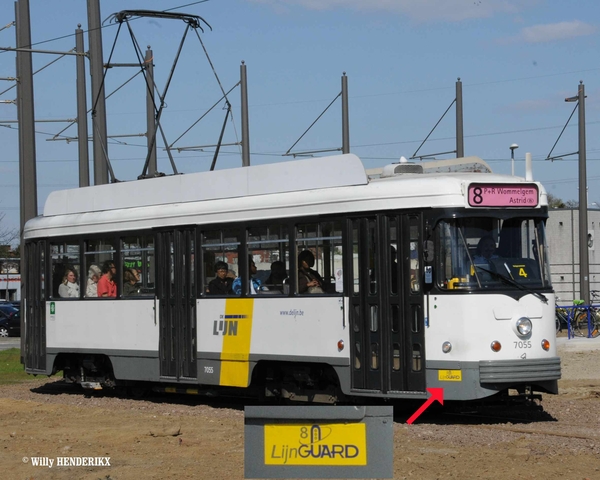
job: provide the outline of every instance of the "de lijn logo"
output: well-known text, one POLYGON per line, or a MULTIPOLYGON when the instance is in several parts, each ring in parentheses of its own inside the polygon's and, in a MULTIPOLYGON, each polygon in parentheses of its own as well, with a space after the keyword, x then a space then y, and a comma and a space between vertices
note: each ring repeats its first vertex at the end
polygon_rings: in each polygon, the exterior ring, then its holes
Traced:
POLYGON ((324 466, 367 466, 366 425, 362 423, 354 424, 286 425, 265 425, 264 430, 265 465, 288 465, 301 466, 305 465, 324 466))

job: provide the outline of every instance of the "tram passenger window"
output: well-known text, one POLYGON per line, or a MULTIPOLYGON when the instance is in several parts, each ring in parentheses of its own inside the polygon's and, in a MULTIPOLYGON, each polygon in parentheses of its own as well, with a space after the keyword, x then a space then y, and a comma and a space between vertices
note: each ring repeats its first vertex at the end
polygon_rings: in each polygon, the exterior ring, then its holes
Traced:
POLYGON ((121 238, 121 256, 123 267, 123 296, 150 296, 154 295, 155 283, 155 266, 154 239, 152 235, 140 236, 130 236, 121 238))
POLYGON ((249 272, 253 278, 252 285, 248 284, 250 295, 254 292, 261 294, 278 295, 288 291, 289 253, 289 238, 287 226, 274 224, 247 229, 247 250, 249 257, 249 267, 253 262, 256 268, 256 272, 249 272))
POLYGON ((305 224, 297 225, 297 239, 296 250, 298 257, 298 293, 303 294, 313 293, 325 293, 334 294, 343 292, 343 257, 341 221, 305 224), (322 292, 315 288, 311 293, 309 284, 313 284, 316 278, 322 292))
POLYGON ((52 273, 52 298, 80 298, 80 249, 79 242, 71 241, 66 242, 56 242, 50 244, 50 253, 52 273))
MULTIPOLYGON (((86 298, 98 298, 97 285, 102 275, 102 270, 106 261, 115 262, 117 249, 115 240, 111 239, 96 239, 94 240, 89 240, 84 243, 84 270, 86 274, 85 288, 81 287, 86 298)), ((117 283, 116 271, 114 281, 117 283)))
MULTIPOLYGON (((201 259, 202 265, 199 269, 201 273, 201 292, 205 295, 209 294, 208 287, 209 283, 215 278, 215 265, 219 262, 224 262, 227 266, 227 278, 234 280, 239 272, 239 251, 240 243, 238 230, 227 229, 215 230, 205 231, 201 233, 202 249, 202 255, 201 259)), ((234 293, 228 293, 229 296, 234 293)))

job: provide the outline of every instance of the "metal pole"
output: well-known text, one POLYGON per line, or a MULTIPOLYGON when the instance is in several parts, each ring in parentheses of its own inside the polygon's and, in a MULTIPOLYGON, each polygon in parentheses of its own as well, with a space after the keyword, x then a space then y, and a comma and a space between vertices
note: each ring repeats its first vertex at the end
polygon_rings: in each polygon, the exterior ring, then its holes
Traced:
POLYGON ((456 83, 456 155, 458 159, 464 157, 464 144, 463 121, 463 107, 462 86, 462 82, 459 76, 456 83))
POLYGON ((156 109, 154 99, 154 86, 153 63, 153 52, 149 45, 145 55, 145 62, 147 86, 146 106, 147 112, 147 145, 150 150, 149 155, 148 172, 149 176, 154 176, 157 171, 157 152, 155 136, 156 138, 156 109))
POLYGON ((245 62, 242 60, 240 68, 240 80, 241 102, 242 140, 241 139, 242 153, 242 167, 250 166, 250 154, 249 131, 248 93, 247 92, 247 74, 245 62))
POLYGON ((346 154, 350 153, 349 126, 349 114, 348 91, 348 79, 345 72, 343 72, 342 81, 342 153, 346 154))
POLYGON ((579 246, 580 268, 580 294, 586 305, 590 305, 589 278, 588 230, 587 205, 587 185, 586 162, 585 110, 585 100, 584 85, 581 80, 578 91, 579 124, 578 128, 579 134, 579 246))
MULTIPOLYGON (((85 57, 82 55, 76 58, 77 84, 77 120, 78 142, 79 164, 79 187, 85 187, 89 186, 89 161, 88 138, 87 109, 85 72, 85 57)), ((76 32, 76 49, 77 53, 84 53, 84 42, 83 31, 79 23, 76 32)))
MULTIPOLYGON (((36 163, 35 132, 34 97, 32 59, 32 54, 27 52, 17 52, 17 100, 19 127, 20 206, 20 231, 22 236, 25 223, 30 219, 37 216, 37 186, 36 163)), ((31 47, 31 39, 29 9, 29 0, 18 0, 15 5, 16 31, 16 41, 17 47, 31 47)))
POLYGON ((92 112, 94 179, 94 185, 108 184, 108 159, 104 157, 108 151, 105 96, 103 80, 104 73, 100 11, 99 0, 87 0, 88 20, 88 35, 90 59, 90 69, 92 93, 92 112))

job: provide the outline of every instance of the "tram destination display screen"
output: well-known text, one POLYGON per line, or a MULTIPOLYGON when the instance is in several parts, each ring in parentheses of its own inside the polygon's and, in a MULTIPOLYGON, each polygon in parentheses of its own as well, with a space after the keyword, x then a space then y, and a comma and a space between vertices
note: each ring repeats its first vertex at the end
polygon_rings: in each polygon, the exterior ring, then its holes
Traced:
POLYGON ((537 184, 470 184, 468 188, 468 203, 470 207, 534 207, 538 206, 539 200, 539 192, 537 184))

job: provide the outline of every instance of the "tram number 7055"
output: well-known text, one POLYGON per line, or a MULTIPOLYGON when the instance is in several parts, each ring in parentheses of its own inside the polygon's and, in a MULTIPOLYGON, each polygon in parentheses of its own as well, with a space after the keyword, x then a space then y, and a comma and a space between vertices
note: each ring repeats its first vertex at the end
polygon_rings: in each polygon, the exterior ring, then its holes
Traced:
POLYGON ((514 341, 514 348, 517 349, 527 349, 532 347, 530 339, 529 341, 514 341))

